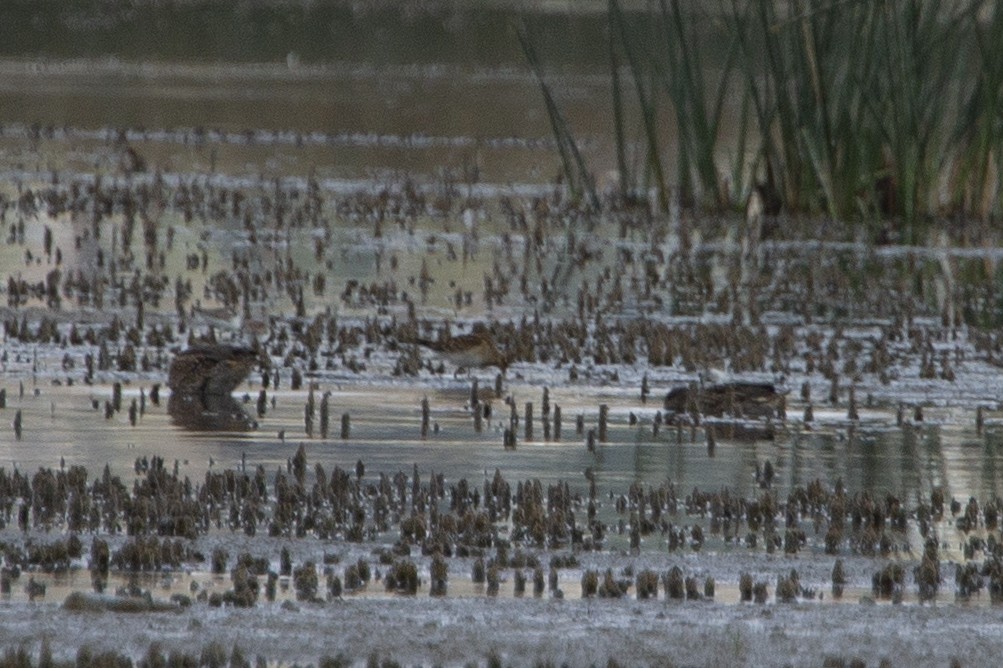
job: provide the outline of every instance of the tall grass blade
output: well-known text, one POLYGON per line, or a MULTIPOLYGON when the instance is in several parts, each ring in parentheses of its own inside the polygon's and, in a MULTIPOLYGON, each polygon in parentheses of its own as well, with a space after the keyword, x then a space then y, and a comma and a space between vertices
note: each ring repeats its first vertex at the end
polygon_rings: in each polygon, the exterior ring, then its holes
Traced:
POLYGON ((554 99, 549 86, 546 82, 534 47, 528 35, 525 25, 521 25, 517 33, 523 53, 527 60, 541 89, 549 119, 562 162, 563 170, 573 197, 586 197, 590 205, 595 209, 599 209, 599 202, 593 179, 585 164, 573 135, 570 131, 564 117, 554 99))
POLYGON ((627 152, 625 126, 625 110, 621 92, 620 71, 620 65, 615 46, 615 35, 610 29, 608 43, 610 64, 612 102, 614 117, 614 137, 617 160, 618 178, 618 186, 621 196, 627 196, 634 189, 635 185, 629 171, 626 154, 627 152))
MULTIPOLYGON (((707 5, 676 0, 650 0, 646 10, 627 10, 621 0, 607 0, 613 127, 621 191, 650 185, 663 211, 668 206, 667 159, 675 154, 678 192, 683 205, 722 207, 735 204, 756 186, 763 185, 792 214, 856 217, 881 226, 890 220, 902 242, 917 243, 936 216, 945 214, 999 219, 1003 211, 1003 9, 987 0, 955 0, 939 3, 926 0, 726 0, 707 10, 707 5), (637 131, 642 151, 629 151, 637 131), (737 129, 727 138, 722 131, 725 127, 737 129), (676 144, 666 144, 674 129, 676 144)), ((568 182, 585 194, 589 175, 523 30, 523 48, 540 84, 568 182)))
POLYGON ((637 52, 641 47, 629 36, 624 16, 617 0, 609 0, 608 7, 612 32, 618 34, 630 70, 641 115, 644 139, 646 146, 646 177, 653 180, 659 209, 667 212, 669 204, 665 172, 661 159, 661 153, 656 114, 656 103, 654 94, 647 82, 646 74, 641 63, 652 59, 637 52))

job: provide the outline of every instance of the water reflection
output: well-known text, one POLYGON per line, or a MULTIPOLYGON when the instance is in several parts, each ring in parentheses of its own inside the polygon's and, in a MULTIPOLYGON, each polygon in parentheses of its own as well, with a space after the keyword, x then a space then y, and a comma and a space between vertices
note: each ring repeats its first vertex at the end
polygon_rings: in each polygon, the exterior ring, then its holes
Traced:
MULTIPOLYGON (((622 493, 632 482, 655 487, 671 482, 679 491, 727 489, 746 498, 760 493, 755 470, 769 460, 775 471, 773 488, 782 498, 795 486, 802 487, 817 479, 830 486, 839 479, 850 494, 867 491, 878 499, 889 493, 911 504, 941 486, 946 497, 987 499, 1003 495, 1003 430, 987 426, 984 435, 957 426, 934 423, 897 427, 893 419, 866 421, 851 430, 846 423, 816 423, 811 430, 793 421, 778 431, 774 440, 739 441, 718 437, 713 459, 708 456, 704 432, 667 428, 654 435, 649 421, 631 425, 624 416, 638 408, 626 399, 611 401, 609 438, 591 454, 573 428, 564 430, 561 441, 520 441, 515 451, 502 448, 502 419, 495 418, 478 433, 463 406, 465 393, 430 393, 432 415, 440 430, 422 440, 420 404, 428 388, 381 385, 342 385, 333 389, 331 413, 351 415, 351 437, 322 439, 305 435, 303 412, 308 392, 283 388, 270 394, 276 401, 256 423, 252 404, 243 404, 240 397, 257 393, 257 384, 243 385, 236 394, 209 398, 172 393, 160 406, 148 404, 134 427, 123 413, 108 418, 91 404, 112 393, 110 386, 45 387, 39 397, 29 393, 0 410, 0 418, 9 424, 16 409, 23 410, 23 439, 15 440, 9 428, 0 442, 0 466, 27 471, 66 464, 81 464, 94 475, 107 463, 117 475, 131 471, 136 457, 158 455, 170 462, 179 459, 181 474, 201 478, 210 459, 225 468, 259 465, 271 471, 284 466, 303 443, 310 462, 348 469, 361 459, 372 474, 409 471, 415 463, 422 475, 434 470, 453 482, 463 477, 475 482, 499 469, 510 483, 536 478, 546 485, 562 480, 578 491, 587 490, 585 471, 591 467, 601 494, 622 493)), ((552 389, 550 397, 568 417, 583 413, 590 424, 598 399, 585 388, 552 389)), ((513 384, 515 396, 533 396, 540 388, 513 384)), ((142 390, 138 386, 125 387, 125 404, 142 390)), ((963 415, 957 422, 975 424, 963 415)))
POLYGON ((228 395, 193 393, 172 393, 168 399, 167 410, 173 424, 187 430, 199 432, 223 431, 228 432, 246 432, 257 428, 257 422, 249 416, 232 396, 228 395))
MULTIPOLYGON (((999 456, 999 436, 998 432, 993 439, 988 437, 981 444, 983 450, 980 454, 982 463, 981 472, 981 486, 988 489, 994 489, 998 490, 1003 489, 1003 484, 1001 484, 999 464, 997 460, 999 456)), ((968 447, 977 448, 980 444, 976 443, 971 443, 968 447)))

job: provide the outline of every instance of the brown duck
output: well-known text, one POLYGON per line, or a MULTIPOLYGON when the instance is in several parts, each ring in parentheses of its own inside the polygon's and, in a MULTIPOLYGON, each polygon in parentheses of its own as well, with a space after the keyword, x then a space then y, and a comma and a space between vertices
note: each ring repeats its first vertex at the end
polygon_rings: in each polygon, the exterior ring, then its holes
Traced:
POLYGON ((742 382, 736 381, 703 386, 696 384, 674 388, 667 393, 664 403, 665 410, 675 415, 694 414, 717 417, 728 416, 754 419, 765 418, 782 418, 785 412, 785 393, 771 383, 742 382))
POLYGON ((203 396, 228 396, 248 375, 258 361, 258 353, 250 348, 221 344, 196 344, 176 355, 169 368, 168 385, 173 393, 203 396))

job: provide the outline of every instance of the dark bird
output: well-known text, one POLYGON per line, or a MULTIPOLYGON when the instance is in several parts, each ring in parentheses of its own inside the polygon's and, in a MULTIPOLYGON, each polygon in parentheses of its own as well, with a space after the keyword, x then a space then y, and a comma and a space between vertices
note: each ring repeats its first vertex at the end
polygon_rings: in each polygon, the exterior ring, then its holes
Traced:
POLYGON ((785 393, 770 383, 740 382, 726 382, 705 386, 696 384, 674 388, 667 393, 664 403, 664 408, 671 413, 678 415, 687 414, 697 414, 716 417, 729 416, 751 418, 783 417, 785 410, 785 393))
POLYGON ((221 344, 196 344, 176 355, 169 368, 168 385, 175 394, 197 395, 202 397, 213 396, 228 396, 248 375, 259 359, 258 353, 250 348, 221 344))

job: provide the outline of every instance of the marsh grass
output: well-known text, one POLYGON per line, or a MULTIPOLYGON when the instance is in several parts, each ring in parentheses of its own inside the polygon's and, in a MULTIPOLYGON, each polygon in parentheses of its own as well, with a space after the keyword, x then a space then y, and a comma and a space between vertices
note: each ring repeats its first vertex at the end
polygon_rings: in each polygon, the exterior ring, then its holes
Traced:
MULTIPOLYGON (((873 233, 906 243, 921 243, 932 219, 941 218, 992 221, 1003 215, 1000 193, 1003 180, 998 167, 1003 146, 1003 10, 984 0, 932 3, 919 0, 725 0, 712 4, 658 0, 639 10, 608 0, 609 59, 618 177, 620 192, 646 198, 657 208, 668 210, 672 189, 681 205, 716 210, 742 207, 754 187, 772 195, 789 214, 858 220, 870 225, 873 233), (670 184, 667 162, 675 153, 675 184, 670 184)), ((523 49, 541 84, 569 183, 580 191, 591 182, 569 126, 563 121, 526 32, 520 32, 523 49)))
POLYGON ((573 134, 565 118, 556 102, 542 70, 541 64, 525 24, 516 31, 524 55, 532 70, 541 89, 548 117, 561 159, 563 173, 567 180, 568 187, 575 198, 585 198, 594 207, 598 206, 594 178, 586 166, 573 134))
MULTIPOLYGON (((618 0, 609 0, 608 7, 614 114, 620 188, 635 197, 650 193, 660 210, 669 209, 670 189, 664 159, 668 149, 660 124, 664 119, 663 107, 670 109, 670 121, 676 140, 677 173, 679 193, 689 204, 707 204, 715 208, 726 206, 729 200, 728 185, 721 175, 719 142, 726 100, 737 56, 737 40, 729 40, 723 65, 713 68, 708 62, 718 60, 718 55, 706 53, 695 45, 703 42, 706 36, 697 23, 709 17, 701 15, 697 20, 676 0, 661 0, 642 21, 627 13, 618 0), (631 118, 618 69, 621 56, 627 64, 638 123, 643 167, 631 170, 626 157, 630 152, 624 143, 631 132, 626 126, 631 118)), ((745 152, 746 125, 741 122, 735 156, 745 152)), ((743 170, 730 170, 742 191, 743 170)))
POLYGON ((992 5, 990 14, 982 20, 972 19, 971 24, 975 47, 971 69, 975 72, 971 89, 961 105, 954 139, 957 143, 953 167, 950 173, 948 187, 952 199, 951 206, 964 214, 984 219, 997 218, 1002 214, 1000 196, 1003 175, 999 170, 1003 140, 1003 11, 992 5))

